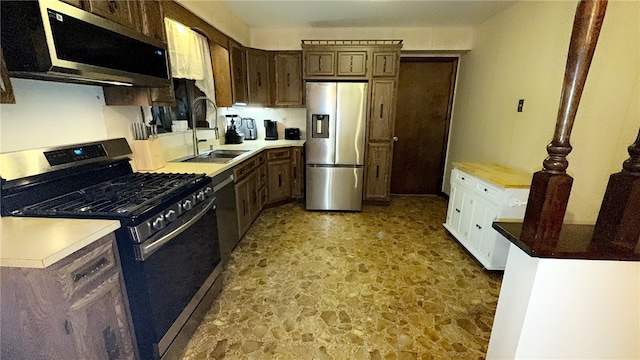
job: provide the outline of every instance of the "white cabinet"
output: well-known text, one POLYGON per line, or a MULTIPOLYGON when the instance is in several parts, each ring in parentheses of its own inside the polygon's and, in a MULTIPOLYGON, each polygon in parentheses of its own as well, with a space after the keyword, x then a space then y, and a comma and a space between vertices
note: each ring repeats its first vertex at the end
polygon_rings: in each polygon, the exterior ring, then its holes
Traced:
MULTIPOLYGON (((509 242, 492 228, 492 222, 496 219, 523 219, 529 191, 527 180, 519 181, 514 188, 510 181, 508 185, 500 186, 488 181, 477 175, 454 168, 451 174, 451 188, 445 228, 488 270, 504 270, 509 246, 509 242)), ((465 168, 489 170, 491 175, 487 177, 493 180, 508 177, 515 172, 511 169, 502 177, 504 168, 493 166, 487 169, 485 165, 470 166, 466 164, 465 168)), ((526 174, 522 174, 524 179, 528 179, 526 174)), ((487 174, 485 170, 478 173, 487 174)))

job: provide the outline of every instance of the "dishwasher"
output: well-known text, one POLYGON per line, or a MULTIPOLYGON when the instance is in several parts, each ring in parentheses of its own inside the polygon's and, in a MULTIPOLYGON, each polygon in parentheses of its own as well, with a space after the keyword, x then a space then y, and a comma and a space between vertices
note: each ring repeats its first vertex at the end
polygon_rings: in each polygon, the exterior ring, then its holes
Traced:
POLYGON ((213 187, 217 205, 216 218, 217 218, 218 230, 221 258, 222 263, 226 264, 229 259, 231 253, 239 241, 238 219, 237 215, 235 185, 234 182, 233 169, 229 169, 213 177, 213 187))

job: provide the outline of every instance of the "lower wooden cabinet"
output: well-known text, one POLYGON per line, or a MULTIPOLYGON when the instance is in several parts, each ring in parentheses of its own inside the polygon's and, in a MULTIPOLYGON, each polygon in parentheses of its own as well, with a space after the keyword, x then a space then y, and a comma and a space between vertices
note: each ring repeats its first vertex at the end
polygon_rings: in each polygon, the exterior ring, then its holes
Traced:
POLYGON ((279 160, 279 161, 268 162, 268 184, 269 188, 268 193, 268 203, 273 203, 289 199, 291 198, 291 165, 290 160, 279 160))
POLYGON ((291 196, 295 199, 299 199, 303 198, 304 194, 304 182, 305 184, 304 175, 304 163, 303 152, 301 147, 295 147, 291 149, 291 196))
POLYGON ((390 197, 390 187, 392 143, 384 142, 386 143, 369 143, 367 147, 367 155, 365 171, 365 181, 364 200, 385 201, 389 201, 390 197))
POLYGON ((2 315, 1 320, 1 358, 12 359, 133 359, 137 357, 125 292, 114 235, 110 234, 45 269, 0 267, 2 297, 0 303, 2 315))

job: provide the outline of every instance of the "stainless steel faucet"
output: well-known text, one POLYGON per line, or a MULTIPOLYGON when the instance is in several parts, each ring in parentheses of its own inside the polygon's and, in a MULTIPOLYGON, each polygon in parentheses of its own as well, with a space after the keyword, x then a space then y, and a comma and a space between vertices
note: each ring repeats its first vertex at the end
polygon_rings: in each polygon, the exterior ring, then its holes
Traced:
POLYGON ((194 156, 198 156, 199 150, 198 143, 206 141, 207 140, 198 140, 197 137, 196 126, 195 115, 193 111, 193 107, 195 103, 201 100, 205 100, 212 104, 214 108, 215 113, 214 122, 214 128, 215 139, 219 139, 219 133, 217 115, 217 111, 218 109, 216 103, 212 100, 205 96, 201 96, 195 98, 192 102, 191 107, 192 109, 191 113, 192 123, 192 136, 193 144, 194 156))

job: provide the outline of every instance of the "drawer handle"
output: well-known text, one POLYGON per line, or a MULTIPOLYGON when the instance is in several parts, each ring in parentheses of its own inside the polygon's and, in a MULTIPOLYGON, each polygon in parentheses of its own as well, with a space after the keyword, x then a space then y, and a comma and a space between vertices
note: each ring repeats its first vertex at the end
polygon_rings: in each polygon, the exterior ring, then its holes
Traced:
POLYGON ((387 70, 387 58, 385 55, 383 58, 383 73, 386 73, 387 72, 386 68, 387 70))
POLYGON ((104 256, 97 261, 92 264, 83 270, 79 273, 74 274, 72 278, 74 282, 77 282, 86 277, 91 275, 96 272, 108 263, 108 261, 104 256))
POLYGON ((489 190, 486 188, 483 189, 485 193, 486 192, 489 190))
POLYGON ((465 177, 461 177, 461 178, 464 182, 465 178, 465 177))

